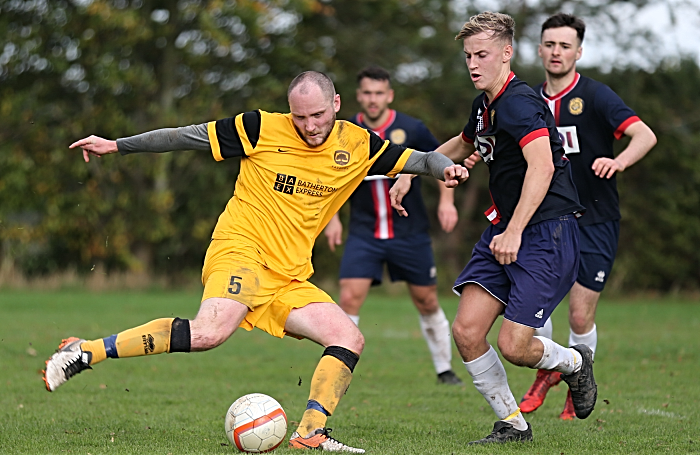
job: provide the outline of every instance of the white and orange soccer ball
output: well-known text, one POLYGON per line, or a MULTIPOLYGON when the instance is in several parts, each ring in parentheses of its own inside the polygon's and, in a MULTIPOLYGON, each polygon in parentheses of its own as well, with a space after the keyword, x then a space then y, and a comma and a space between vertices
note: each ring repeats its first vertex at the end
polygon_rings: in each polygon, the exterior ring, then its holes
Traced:
POLYGON ((258 453, 271 451, 278 447, 285 439, 287 430, 287 420, 286 415, 280 404, 272 397, 259 393, 254 393, 240 397, 230 407, 225 418, 225 428, 228 440, 241 451, 246 452, 258 453))

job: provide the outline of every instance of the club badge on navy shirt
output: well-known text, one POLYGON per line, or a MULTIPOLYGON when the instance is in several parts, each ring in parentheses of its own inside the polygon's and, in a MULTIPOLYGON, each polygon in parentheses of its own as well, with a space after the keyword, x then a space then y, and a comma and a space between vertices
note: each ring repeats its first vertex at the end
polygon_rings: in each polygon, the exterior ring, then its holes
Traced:
POLYGON ((583 98, 577 97, 570 99, 568 108, 570 113, 573 115, 580 115, 583 111, 584 107, 584 103, 582 99, 583 98))
POLYGON ((406 133, 403 129, 397 128, 393 130, 392 130, 389 138, 391 142, 395 144, 400 145, 404 144, 406 141, 407 136, 406 133))

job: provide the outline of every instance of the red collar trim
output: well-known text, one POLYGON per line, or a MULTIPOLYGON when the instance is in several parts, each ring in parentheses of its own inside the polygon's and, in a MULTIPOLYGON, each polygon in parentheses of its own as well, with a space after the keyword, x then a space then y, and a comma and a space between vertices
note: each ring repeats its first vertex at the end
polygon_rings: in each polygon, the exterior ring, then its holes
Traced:
MULTIPOLYGON (((382 133, 388 128, 392 125, 396 118, 396 111, 392 109, 389 109, 390 114, 388 119, 383 124, 376 128, 367 127, 376 133, 382 133)), ((364 116, 362 112, 357 114, 357 119, 358 123, 364 124, 364 116)))
POLYGON ((546 85, 547 87, 547 82, 545 81, 542 87, 541 91, 541 95, 546 99, 550 101, 556 101, 562 98, 572 91, 579 81, 580 79, 580 74, 576 73, 574 79, 571 84, 562 91, 556 95, 550 96, 545 93, 546 85))
MULTIPOLYGON (((506 82, 494 98, 493 100, 489 100, 488 103, 484 103, 487 107, 497 99, 506 89, 509 84, 515 77, 515 75, 513 71, 511 71, 508 77, 506 82)), ((485 102, 487 98, 488 97, 485 97, 485 102)))

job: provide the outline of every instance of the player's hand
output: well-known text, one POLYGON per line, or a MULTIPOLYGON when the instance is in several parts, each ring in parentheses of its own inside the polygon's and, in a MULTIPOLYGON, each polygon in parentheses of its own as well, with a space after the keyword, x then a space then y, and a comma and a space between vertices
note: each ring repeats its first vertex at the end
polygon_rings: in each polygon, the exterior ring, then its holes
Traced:
POLYGON ((467 169, 463 166, 458 164, 453 165, 449 166, 444 169, 444 176, 445 186, 448 188, 453 188, 466 181, 469 177, 469 173, 467 169))
POLYGON ((341 222, 337 214, 333 216, 324 230, 324 234, 326 235, 328 242, 329 247, 332 252, 335 252, 336 246, 342 244, 342 237, 343 227, 341 222))
POLYGON ((441 227, 444 232, 448 233, 452 231, 456 225, 458 220, 458 212, 454 204, 450 202, 451 203, 440 203, 438 206, 438 217, 441 227))
POLYGON ((593 164, 592 169, 597 177, 609 179, 617 172, 621 172, 624 171, 624 167, 616 160, 610 158, 602 157, 596 159, 593 164))
POLYGON ((521 244, 521 234, 506 229, 502 234, 494 236, 489 246, 490 249, 497 261, 502 265, 507 265, 516 261, 521 244))
POLYGON ((478 152, 474 152, 467 158, 463 161, 463 165, 468 169, 472 169, 475 164, 482 159, 478 152))
POLYGON ((99 157, 107 154, 116 153, 118 150, 116 141, 107 140, 97 136, 92 135, 88 137, 75 142, 68 147, 71 149, 78 147, 82 149, 85 162, 89 162, 89 156, 92 155, 99 157))
POLYGON ((391 205, 398 213, 400 216, 407 217, 408 214, 401 204, 402 200, 411 188, 411 184, 412 176, 403 173, 394 183, 389 192, 391 205))

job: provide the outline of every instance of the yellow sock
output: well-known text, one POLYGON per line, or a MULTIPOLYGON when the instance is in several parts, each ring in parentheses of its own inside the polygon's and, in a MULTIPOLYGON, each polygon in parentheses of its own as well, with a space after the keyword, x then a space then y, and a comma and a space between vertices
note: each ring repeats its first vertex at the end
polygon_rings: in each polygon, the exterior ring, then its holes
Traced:
POLYGON ((115 343, 117 353, 119 358, 158 354, 169 351, 171 329, 174 318, 160 318, 152 321, 140 326, 126 330, 117 334, 115 343))
POLYGON ((171 329, 174 318, 161 318, 135 328, 129 329, 106 338, 88 341, 81 343, 81 350, 91 352, 90 366, 105 360, 109 357, 116 358, 140 356, 170 352, 171 329))
POLYGON ((319 362, 312 378, 311 383, 309 399, 310 405, 312 400, 321 406, 328 414, 316 409, 307 409, 304 413, 297 431, 302 437, 306 437, 310 433, 319 428, 325 427, 327 416, 332 414, 348 387, 352 379, 352 373, 346 364, 337 358, 329 355, 324 355, 319 362))
POLYGON ((102 361, 106 360, 107 356, 103 339, 99 339, 95 340, 87 341, 81 344, 81 349, 92 353, 90 361, 90 365, 93 365, 102 361))

